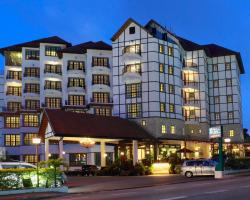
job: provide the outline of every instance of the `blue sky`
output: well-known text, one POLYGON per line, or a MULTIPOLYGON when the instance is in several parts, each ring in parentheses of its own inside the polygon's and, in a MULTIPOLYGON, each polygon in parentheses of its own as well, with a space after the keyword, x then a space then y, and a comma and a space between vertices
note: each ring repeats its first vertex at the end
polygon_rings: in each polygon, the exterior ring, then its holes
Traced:
MULTIPOLYGON (((110 38, 124 22, 127 18, 131 17, 140 23, 144 24, 152 18, 169 28, 178 35, 191 40, 200 44, 215 43, 237 51, 241 52, 246 73, 241 77, 242 88, 243 110, 243 115, 244 127, 250 128, 250 119, 249 115, 250 107, 250 94, 249 90, 250 72, 249 68, 250 42, 250 1, 228 0, 161 0, 163 1, 155 0, 94 0, 88 1, 76 0, 0 0, 0 16, 1 20, 0 29, 0 47, 49 36, 57 35, 75 44, 91 40, 103 40, 110 43, 110 38)), ((0 69, 4 65, 2 57, 0 57, 0 69)))

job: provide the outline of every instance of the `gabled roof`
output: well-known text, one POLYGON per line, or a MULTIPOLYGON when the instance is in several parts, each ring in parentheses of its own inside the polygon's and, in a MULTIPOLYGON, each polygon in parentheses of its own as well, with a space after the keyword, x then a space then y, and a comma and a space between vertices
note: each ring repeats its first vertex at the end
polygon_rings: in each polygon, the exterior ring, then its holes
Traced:
POLYGON ((176 36, 180 43, 183 49, 187 51, 191 51, 203 49, 204 48, 200 45, 191 41, 178 36, 176 36))
POLYGON ((63 44, 67 46, 67 47, 71 46, 71 43, 68 42, 57 36, 53 36, 51 37, 44 38, 36 40, 35 40, 28 42, 18 44, 6 47, 0 49, 0 53, 4 54, 4 51, 21 51, 22 49, 22 47, 27 47, 38 48, 40 45, 40 43, 44 43, 59 44, 63 44))
POLYGON ((87 42, 72 46, 61 50, 62 53, 67 53, 82 54, 87 52, 87 49, 105 50, 107 50, 111 51, 113 47, 108 44, 102 41, 94 42, 91 41, 87 42))
POLYGON ((121 139, 154 139, 151 135, 139 125, 132 121, 131 121, 117 117, 111 116, 110 117, 93 115, 94 114, 78 113, 61 110, 45 109, 43 113, 42 122, 39 131, 40 136, 43 137, 45 133, 47 125, 49 123, 55 136, 66 137, 85 137, 98 138, 121 139))
POLYGON ((132 23, 134 23, 143 29, 147 32, 149 33, 147 29, 133 19, 131 18, 129 18, 120 28, 112 37, 111 40, 114 41, 118 38, 123 31, 132 23))

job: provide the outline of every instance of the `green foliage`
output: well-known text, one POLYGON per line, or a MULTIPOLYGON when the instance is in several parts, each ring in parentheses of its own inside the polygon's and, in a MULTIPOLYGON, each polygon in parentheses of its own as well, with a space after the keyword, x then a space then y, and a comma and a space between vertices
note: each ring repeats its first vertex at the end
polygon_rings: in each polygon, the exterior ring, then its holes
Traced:
POLYGON ((238 170, 241 169, 250 169, 250 158, 236 158, 230 157, 232 158, 228 158, 225 163, 225 168, 228 169, 238 170))
POLYGON ((170 174, 174 174, 178 173, 178 168, 176 168, 176 166, 181 164, 181 162, 182 162, 180 157, 175 153, 173 154, 172 154, 169 156, 168 156, 166 161, 170 164, 169 172, 170 174))

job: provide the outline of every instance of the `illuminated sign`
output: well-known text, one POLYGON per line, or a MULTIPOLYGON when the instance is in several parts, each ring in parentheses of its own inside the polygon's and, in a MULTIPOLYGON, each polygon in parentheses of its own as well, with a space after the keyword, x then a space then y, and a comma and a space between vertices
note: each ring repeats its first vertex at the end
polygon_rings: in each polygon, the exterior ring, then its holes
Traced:
POLYGON ((221 127, 219 126, 215 127, 213 127, 209 128, 209 138, 211 139, 216 138, 220 138, 222 136, 221 131, 221 127))

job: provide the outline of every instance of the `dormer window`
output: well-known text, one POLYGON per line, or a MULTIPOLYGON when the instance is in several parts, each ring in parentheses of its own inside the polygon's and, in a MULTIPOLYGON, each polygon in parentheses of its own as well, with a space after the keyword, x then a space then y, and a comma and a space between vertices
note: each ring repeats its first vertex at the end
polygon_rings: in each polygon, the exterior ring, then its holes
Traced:
POLYGON ((152 28, 152 35, 156 35, 156 28, 152 28))
POLYGON ((129 34, 135 34, 135 27, 130 27, 129 30, 129 34))

